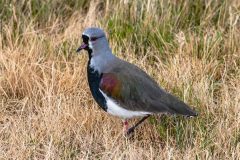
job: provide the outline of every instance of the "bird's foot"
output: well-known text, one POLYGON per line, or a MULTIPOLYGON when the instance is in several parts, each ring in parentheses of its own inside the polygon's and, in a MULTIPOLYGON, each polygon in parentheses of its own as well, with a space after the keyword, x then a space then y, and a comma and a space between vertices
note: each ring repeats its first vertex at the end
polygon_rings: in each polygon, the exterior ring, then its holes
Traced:
POLYGON ((124 137, 128 137, 127 138, 131 137, 131 134, 134 132, 135 128, 134 126, 130 128, 129 127, 128 121, 126 120, 123 121, 124 129, 124 137))
POLYGON ((124 119, 123 124, 124 135, 127 136, 129 128, 128 122, 129 121, 125 120, 124 119))
POLYGON ((133 127, 129 128, 126 132, 126 136, 128 136, 132 134, 134 132, 135 128, 136 127, 133 127))

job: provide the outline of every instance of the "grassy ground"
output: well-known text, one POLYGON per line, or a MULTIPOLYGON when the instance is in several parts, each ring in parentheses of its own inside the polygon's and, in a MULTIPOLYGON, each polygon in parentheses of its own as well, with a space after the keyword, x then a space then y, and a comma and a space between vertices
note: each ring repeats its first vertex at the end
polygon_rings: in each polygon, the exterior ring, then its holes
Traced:
MULTIPOLYGON (((0 159, 125 159, 240 159, 240 17, 240 4, 238 0, 221 0, 217 1, 189 0, 124 1, 82 0, 59 1, 55 0, 25 0, 15 1, 1 0, 0 5, 1 24, 0 29, 0 103, 0 159), (113 51, 120 57, 137 65, 146 71, 164 88, 190 105, 199 112, 199 117, 191 119, 180 117, 156 116, 145 122, 135 133, 132 139, 123 138, 121 120, 115 117, 110 116, 99 109, 90 94, 86 80, 86 66, 87 54, 76 55, 75 51, 81 42, 80 37, 83 29, 90 26, 100 26, 107 32, 113 51)), ((132 124, 137 120, 131 120, 132 124)))

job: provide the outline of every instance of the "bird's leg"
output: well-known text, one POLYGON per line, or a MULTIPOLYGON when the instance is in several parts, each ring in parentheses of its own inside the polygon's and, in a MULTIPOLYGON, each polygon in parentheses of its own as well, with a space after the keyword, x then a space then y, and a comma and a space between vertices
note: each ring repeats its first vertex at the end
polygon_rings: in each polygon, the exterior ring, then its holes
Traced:
POLYGON ((128 121, 127 120, 123 120, 124 129, 124 133, 127 133, 129 125, 128 126, 128 121))
POLYGON ((143 121, 147 119, 150 115, 148 115, 144 117, 132 127, 127 130, 126 134, 128 135, 132 133, 133 131, 134 133, 135 128, 140 125, 143 121))

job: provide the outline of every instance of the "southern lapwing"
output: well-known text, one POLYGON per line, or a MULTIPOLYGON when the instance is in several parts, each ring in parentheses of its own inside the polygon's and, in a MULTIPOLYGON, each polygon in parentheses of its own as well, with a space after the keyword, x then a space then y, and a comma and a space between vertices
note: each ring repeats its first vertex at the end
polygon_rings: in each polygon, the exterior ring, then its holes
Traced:
POLYGON ((89 58, 87 68, 87 74, 89 86, 94 99, 103 110, 113 115, 121 118, 125 122, 123 122, 126 134, 130 134, 140 124, 152 114, 162 113, 177 114, 188 116, 197 116, 196 112, 183 102, 174 96, 168 93, 164 90, 145 72, 136 66, 121 59, 120 59, 113 54, 109 45, 105 34, 103 30, 99 28, 87 28, 82 35, 83 44, 77 49, 77 53, 83 49, 87 51, 89 58), (127 120, 134 117, 144 117, 139 122, 129 129, 127 120))

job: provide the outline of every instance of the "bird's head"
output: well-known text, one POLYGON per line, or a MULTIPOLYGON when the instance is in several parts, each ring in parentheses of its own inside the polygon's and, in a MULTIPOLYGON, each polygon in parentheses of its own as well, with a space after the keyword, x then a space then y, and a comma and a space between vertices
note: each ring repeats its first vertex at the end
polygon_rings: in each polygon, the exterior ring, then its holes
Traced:
POLYGON ((83 33, 82 34, 82 38, 83 42, 81 46, 77 49, 77 52, 79 52, 83 49, 88 51, 89 54, 94 54, 94 52, 99 52, 103 51, 107 49, 109 49, 108 40, 107 42, 106 36, 103 30, 99 28, 91 27, 93 28, 89 28, 85 29, 83 33))

